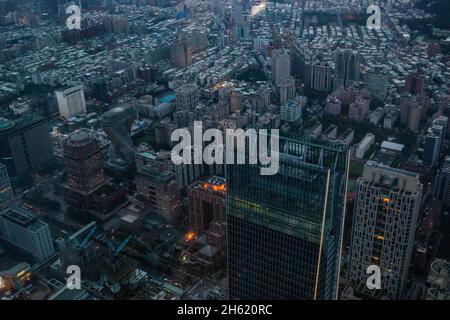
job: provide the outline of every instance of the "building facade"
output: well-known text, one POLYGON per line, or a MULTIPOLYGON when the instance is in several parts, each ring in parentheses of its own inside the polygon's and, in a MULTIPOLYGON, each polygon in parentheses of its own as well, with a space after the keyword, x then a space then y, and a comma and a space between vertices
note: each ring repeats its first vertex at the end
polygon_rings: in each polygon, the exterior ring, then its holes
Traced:
POLYGON ((69 137, 64 146, 64 154, 65 168, 67 175, 67 182, 66 186, 71 189, 84 195, 88 195, 102 186, 106 183, 106 180, 103 168, 102 158, 100 146, 96 140, 89 136, 88 132, 84 130, 72 133, 69 137))
POLYGON ((348 148, 343 145, 318 144, 289 139, 282 137, 280 141, 280 167, 277 174, 268 176, 260 175, 260 165, 227 165, 226 171, 227 187, 227 240, 229 289, 230 299, 259 299, 263 300, 278 299, 336 299, 338 287, 343 227, 346 202, 345 198, 349 156, 348 148))
POLYGON ((18 178, 29 175, 40 167, 46 165, 53 156, 52 144, 50 138, 50 131, 48 123, 43 117, 31 113, 22 115, 20 118, 12 120, 0 119, 0 162, 7 166, 8 173, 10 178, 18 178))
POLYGON ((31 213, 23 209, 16 207, 11 207, 0 213, 0 236, 6 241, 19 249, 24 251, 29 254, 38 261, 42 261, 52 255, 55 251, 50 231, 49 226, 31 213))
POLYGON ((56 91, 55 93, 57 100, 60 115, 66 119, 68 119, 76 115, 86 114, 86 105, 84 93, 84 89, 82 85, 70 88, 60 91, 56 91))
POLYGON ((363 176, 357 180, 357 193, 354 210, 351 246, 349 281, 356 287, 361 283, 366 283, 368 276, 367 269, 371 264, 380 267, 381 273, 381 288, 386 296, 393 300, 401 298, 405 285, 413 248, 417 220, 420 207, 423 187, 419 179, 419 174, 393 168, 370 161, 364 167, 363 176))

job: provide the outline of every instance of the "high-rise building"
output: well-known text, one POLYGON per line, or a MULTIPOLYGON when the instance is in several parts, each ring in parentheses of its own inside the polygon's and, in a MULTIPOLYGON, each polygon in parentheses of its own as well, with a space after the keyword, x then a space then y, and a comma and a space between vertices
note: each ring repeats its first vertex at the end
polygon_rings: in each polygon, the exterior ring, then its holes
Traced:
POLYGON ((6 208, 12 206, 14 203, 14 195, 10 182, 6 166, 0 163, 0 211, 1 211, 6 208))
POLYGON ((335 83, 335 89, 341 86, 347 87, 357 85, 360 79, 360 73, 361 57, 359 53, 355 50, 349 49, 337 49, 334 53, 335 70, 336 74, 335 83))
POLYGON ((281 83, 278 87, 280 98, 280 104, 282 105, 293 99, 295 96, 295 80, 293 77, 289 77, 281 83))
POLYGON ((179 42, 175 43, 171 49, 171 61, 173 65, 177 68, 182 68, 192 64, 192 49, 191 47, 187 45, 186 41, 177 41, 179 42))
POLYGON ((339 115, 341 114, 342 104, 340 100, 334 95, 329 95, 326 100, 326 113, 328 114, 335 115, 339 115))
POLYGON ((447 157, 444 162, 436 177, 436 180, 434 186, 434 194, 436 199, 442 202, 445 207, 450 208, 450 157, 447 157))
POLYGON ((413 248, 417 220, 420 207, 423 187, 419 179, 419 174, 393 168, 370 161, 365 164, 362 177, 357 180, 357 193, 354 210, 351 246, 349 281, 355 287, 368 280, 367 270, 370 265, 377 265, 381 271, 381 288, 386 296, 392 299, 400 299, 405 286, 413 248))
POLYGON ((198 180, 188 187, 187 192, 189 203, 189 229, 199 235, 205 234, 210 228, 211 223, 225 223, 225 198, 226 194, 225 179, 214 175, 213 177, 203 180, 198 180))
POLYGON ((191 83, 187 83, 179 87, 174 90, 176 95, 176 109, 177 111, 181 110, 194 111, 197 106, 199 102, 199 89, 197 85, 191 83))
POLYGON ((295 122, 300 120, 302 116, 303 110, 305 107, 307 103, 307 97, 305 96, 297 96, 296 98, 289 101, 281 106, 280 111, 280 119, 289 122, 295 122))
POLYGON ((318 61, 311 65, 311 78, 310 85, 312 89, 322 92, 328 92, 331 90, 332 82, 332 69, 330 65, 326 62, 322 62, 318 61))
POLYGON ((370 106, 370 100, 367 96, 359 95, 356 99, 356 101, 350 104, 349 111, 349 118, 352 119, 360 121, 365 120, 366 120, 369 114, 370 106))
POLYGON ((425 166, 431 167, 435 167, 438 163, 439 158, 443 148, 446 134, 447 131, 448 119, 447 117, 441 116, 433 121, 432 126, 428 130, 427 134, 424 139, 423 146, 424 151, 422 159, 425 166))
POLYGON ((135 152, 133 143, 131 139, 131 128, 135 115, 131 107, 116 107, 104 113, 101 119, 102 128, 106 133, 111 142, 116 149, 116 151, 121 158, 129 163, 134 162, 134 152, 135 152))
POLYGON ((423 95, 424 93, 425 80, 425 76, 421 70, 419 70, 415 72, 408 75, 405 81, 405 86, 403 92, 404 94, 423 95))
POLYGON ((24 251, 37 261, 41 261, 49 257, 55 252, 50 231, 49 226, 31 213, 21 208, 15 207, 10 207, 0 213, 0 237, 16 248, 24 251))
POLYGON ((411 102, 412 103, 407 106, 408 107, 407 112, 407 126, 410 131, 413 132, 417 133, 418 131, 419 126, 422 112, 421 107, 417 102, 418 101, 410 100, 411 102))
POLYGON ((277 50, 273 50, 272 53, 271 60, 272 80, 275 86, 278 86, 291 76, 291 65, 290 56, 287 50, 281 49, 277 50))
POLYGON ((260 175, 260 165, 226 165, 227 191, 227 239, 229 290, 230 299, 259 299, 263 300, 278 299, 336 299, 339 279, 342 239, 346 200, 346 191, 349 156, 348 148, 340 144, 318 144, 280 137, 279 142, 279 172, 274 175, 260 175))
POLYGON ((64 154, 65 168, 67 175, 67 182, 66 186, 76 192, 87 195, 103 186, 106 182, 102 160, 101 150, 99 144, 96 139, 90 136, 88 130, 82 130, 74 132, 70 135, 64 146, 64 154))
POLYGON ((55 94, 57 99, 59 111, 61 116, 67 119, 76 115, 85 114, 86 112, 86 105, 84 93, 84 88, 81 84, 80 86, 73 87, 66 89, 62 91, 56 91, 55 94))
POLYGON ((19 178, 30 174, 42 166, 46 165, 53 156, 52 144, 50 138, 50 130, 47 121, 42 117, 32 113, 27 113, 22 115, 18 119, 10 120, 0 118, 0 162, 7 166, 8 173, 10 178, 19 178))
POLYGON ((138 193, 146 199, 146 204, 149 206, 150 212, 160 215, 165 218, 168 223, 174 223, 180 212, 181 208, 181 193, 176 181, 175 175, 173 172, 166 170, 160 170, 159 168, 146 165, 141 168, 138 173, 136 185, 138 193))

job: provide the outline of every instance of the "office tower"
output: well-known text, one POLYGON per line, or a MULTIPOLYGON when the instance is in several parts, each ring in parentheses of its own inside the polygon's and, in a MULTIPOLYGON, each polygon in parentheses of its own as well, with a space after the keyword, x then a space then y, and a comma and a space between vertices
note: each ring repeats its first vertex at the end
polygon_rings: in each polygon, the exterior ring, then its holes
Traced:
POLYGON ((437 200, 441 201, 446 208, 450 208, 450 157, 447 156, 441 168, 438 172, 435 179, 434 190, 434 195, 437 200))
POLYGON ((180 190, 176 182, 175 175, 173 172, 166 170, 162 170, 157 167, 147 166, 143 166, 138 172, 136 185, 138 193, 146 199, 146 204, 152 213, 158 214, 165 218, 168 223, 174 223, 180 212, 181 208, 181 197, 180 190))
POLYGON ((317 61, 311 65, 311 78, 310 85, 312 89, 317 91, 324 92, 329 92, 331 89, 332 81, 331 83, 332 77, 332 68, 328 63, 324 62, 317 61))
POLYGON ((279 172, 274 175, 260 175, 260 165, 226 165, 227 195, 227 238, 229 293, 231 299, 259 299, 263 300, 280 299, 336 299, 338 289, 342 239, 346 200, 346 191, 349 155, 348 149, 345 145, 318 144, 280 137, 279 142, 279 172))
POLYGON ((406 107, 406 111, 405 112, 402 108, 402 114, 406 112, 407 116, 406 115, 408 129, 412 132, 418 132, 421 116, 421 108, 417 101, 413 100, 409 100, 410 102, 406 107))
POLYGON ((405 94, 419 95, 423 95, 424 93, 425 80, 425 76, 421 70, 420 69, 415 72, 408 75, 405 81, 405 86, 403 92, 405 94))
POLYGON ((367 70, 364 76, 364 89, 370 93, 376 98, 381 101, 385 100, 387 93, 389 76, 383 69, 379 68, 375 68, 373 69, 367 70))
POLYGON ((0 163, 0 211, 1 211, 6 208, 12 206, 14 203, 14 195, 10 182, 6 166, 0 163))
POLYGON ((291 71, 291 65, 290 56, 287 50, 281 49, 273 50, 271 58, 272 81, 276 87, 278 86, 290 77, 291 71))
POLYGON ((435 167, 438 161, 440 153, 440 144, 441 146, 443 128, 442 126, 434 125, 429 128, 427 134, 424 139, 423 146, 423 155, 422 159, 425 166, 430 167, 435 167))
POLYGON ((367 269, 370 265, 376 265, 380 267, 381 273, 381 288, 386 296, 392 299, 400 299, 404 289, 414 243, 414 237, 416 229, 416 224, 420 207, 423 187, 419 179, 419 174, 393 168, 370 161, 365 164, 362 177, 357 180, 357 193, 354 212, 351 245, 349 280, 354 287, 362 283, 366 283, 368 278, 367 269))
POLYGON ((280 97, 280 104, 282 105, 286 103, 295 97, 295 80, 293 77, 289 77, 278 86, 279 93, 280 97))
POLYGON ((197 85, 189 83, 187 83, 175 89, 174 91, 176 95, 176 109, 177 111, 181 110, 194 111, 197 106, 199 102, 199 89, 197 85))
POLYGON ((121 158, 129 163, 134 162, 134 147, 131 138, 131 128, 135 115, 131 107, 116 107, 104 113, 101 119, 102 128, 106 133, 111 142, 116 149, 116 151, 121 158))
POLYGON ((303 110, 305 108, 307 101, 307 97, 305 96, 297 96, 297 97, 289 101, 281 106, 280 111, 280 119, 284 121, 291 122, 296 122, 300 120, 302 116, 303 110))
POLYGON ((215 223, 224 224, 225 222, 225 201, 226 196, 225 179, 217 176, 212 177, 204 180, 198 180, 188 187, 187 192, 189 204, 189 229, 199 235, 203 235, 210 229, 210 225, 215 223))
POLYGON ((30 212, 18 207, 10 207, 0 213, 0 237, 14 247, 24 251, 38 261, 42 261, 50 256, 55 252, 50 231, 49 226, 30 212))
POLYGON ((441 143, 440 144, 439 152, 442 152, 444 145, 445 138, 447 134, 448 130, 448 128, 449 118, 445 116, 439 116, 439 117, 433 120, 433 125, 441 126, 443 127, 441 143))
POLYGON ((66 89, 62 91, 54 91, 57 99, 59 111, 61 116, 67 119, 76 115, 85 114, 86 112, 86 106, 84 92, 84 87, 81 85, 66 89))
POLYGON ((101 151, 98 141, 89 135, 89 131, 85 129, 74 132, 70 135, 64 146, 63 156, 64 155, 65 168, 67 175, 67 182, 66 186, 76 192, 87 195, 103 186, 106 182, 105 174, 104 174, 101 151))
POLYGON ((443 149, 448 123, 448 117, 441 116, 434 120, 431 126, 428 130, 427 134, 424 139, 423 146, 424 150, 423 155, 423 162, 425 166, 431 167, 435 167, 438 163, 439 157, 443 149))
POLYGON ((370 99, 361 95, 358 95, 355 102, 351 103, 349 109, 349 118, 352 119, 360 121, 366 120, 369 114, 370 106, 370 99))
POLYGON ((46 165, 53 156, 52 144, 50 138, 50 132, 48 122, 42 117, 32 113, 25 113, 19 119, 9 120, 0 118, 0 162, 7 166, 8 173, 10 178, 20 178, 29 175, 34 171, 41 167, 46 165))
POLYGON ((355 50, 349 49, 337 49, 334 53, 335 71, 336 75, 335 82, 335 89, 341 86, 347 87, 359 84, 360 76, 361 55, 355 50))

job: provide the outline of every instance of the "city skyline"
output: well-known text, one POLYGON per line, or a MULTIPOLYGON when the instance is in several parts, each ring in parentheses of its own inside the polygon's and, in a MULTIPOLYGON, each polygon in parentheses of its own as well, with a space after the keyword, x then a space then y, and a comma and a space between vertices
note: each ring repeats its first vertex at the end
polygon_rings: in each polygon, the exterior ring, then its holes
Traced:
POLYGON ((187 302, 177 315, 214 315, 211 300, 229 301, 231 307, 240 301, 264 301, 251 314, 266 314, 280 300, 450 300, 450 124, 450 8, 445 0, 387 1, 297 0, 0 0, 0 300, 182 300, 187 302), (189 300, 210 300, 198 310, 189 300))

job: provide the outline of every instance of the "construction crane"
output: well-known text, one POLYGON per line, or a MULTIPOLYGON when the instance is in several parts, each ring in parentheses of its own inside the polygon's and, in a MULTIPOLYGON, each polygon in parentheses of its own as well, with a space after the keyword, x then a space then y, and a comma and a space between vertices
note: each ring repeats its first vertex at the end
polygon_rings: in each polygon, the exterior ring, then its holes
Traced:
POLYGON ((96 223, 97 222, 93 221, 77 232, 70 237, 69 236, 69 241, 73 240, 77 249, 81 250, 85 250, 87 247, 89 243, 89 241, 95 233, 97 228, 96 223), (84 237, 83 239, 83 235, 85 235, 84 237))
POLYGON ((121 251, 123 250, 130 240, 131 239, 131 235, 129 236, 119 244, 112 240, 108 240, 108 242, 107 242, 110 249, 112 255, 114 256, 118 256, 121 251))

